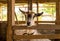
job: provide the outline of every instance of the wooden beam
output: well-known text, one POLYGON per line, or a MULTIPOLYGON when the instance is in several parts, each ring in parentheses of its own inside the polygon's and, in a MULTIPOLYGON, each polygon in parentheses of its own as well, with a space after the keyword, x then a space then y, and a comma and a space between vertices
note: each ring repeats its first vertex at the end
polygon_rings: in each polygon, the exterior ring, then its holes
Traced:
MULTIPOLYGON (((59 19, 60 15, 60 11, 58 10, 60 10, 59 6, 60 8, 59 0, 57 0, 56 3, 56 25, 60 25, 60 17, 59 19)), ((55 30, 55 34, 59 34, 60 33, 60 29, 58 30, 59 29, 55 30)), ((56 41, 60 41, 60 39, 58 40, 56 41)))
POLYGON ((32 0, 28 0, 28 10, 31 10, 32 12, 32 0))
MULTIPOLYGON (((50 23, 55 23, 55 21, 36 21, 36 23, 47 23, 45 24, 50 23)), ((19 24, 25 24, 27 22, 24 21, 15 21, 16 24, 19 22, 19 24)), ((6 21, 0 21, 0 23, 4 23, 2 22, 7 23, 7 21, 6 21)))
MULTIPOLYGON (((35 21, 35 23, 55 23, 55 21, 35 21)), ((25 24, 27 22, 24 21, 15 21, 16 24, 19 22, 19 24, 25 24)))
POLYGON ((7 38, 7 41, 13 41, 12 36, 12 22, 13 16, 12 16, 14 13, 14 8, 15 0, 6 0, 8 1, 7 6, 7 13, 8 17, 7 15, 8 20, 7 18, 8 22, 7 20, 8 25, 7 30, 7 35, 5 36, 7 36, 6 40, 7 38))
POLYGON ((47 25, 43 24, 40 24, 40 25, 29 27, 28 27, 25 25, 26 26, 22 25, 14 25, 13 28, 14 30, 21 29, 52 29, 53 30, 60 29, 60 25, 51 25, 45 24, 47 25))
POLYGON ((2 21, 2 3, 0 3, 0 21, 2 21))
MULTIPOLYGON (((50 2, 56 2, 56 0, 41 0, 43 1, 39 0, 38 1, 39 3, 50 2)), ((17 0, 14 2, 19 3, 27 3, 29 1, 25 0, 17 0)), ((0 2, 5 3, 9 2, 6 0, 5 1, 0 0, 0 2)), ((31 1, 34 3, 37 1, 35 0, 31 1)), ((60 0, 59 1, 60 3, 60 0)))
POLYGON ((42 34, 44 35, 14 35, 14 39, 16 40, 25 39, 60 39, 60 34, 44 34, 46 35, 42 34))
POLYGON ((59 9, 59 0, 57 0, 56 3, 56 24, 59 25, 60 23, 60 19, 59 16, 60 18, 59 9))

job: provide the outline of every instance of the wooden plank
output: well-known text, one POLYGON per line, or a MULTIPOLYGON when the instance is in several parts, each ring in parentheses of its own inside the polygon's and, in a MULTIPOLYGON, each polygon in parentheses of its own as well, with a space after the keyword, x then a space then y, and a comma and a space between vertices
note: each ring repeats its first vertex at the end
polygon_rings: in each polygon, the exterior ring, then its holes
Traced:
MULTIPOLYGON (((56 0, 41 0, 43 1, 39 0, 38 1, 39 3, 50 2, 56 2, 56 0)), ((27 3, 29 1, 25 0, 17 0, 14 2, 19 3, 27 3)), ((0 0, 1 3, 7 3, 9 1, 6 0, 2 0, 4 1, 0 0)), ((35 3, 36 1, 35 0, 31 1, 35 3)), ((60 3, 60 0, 59 1, 60 3)))
POLYGON ((18 40, 23 39, 60 39, 60 34, 49 34, 47 35, 14 35, 14 39, 18 40))
MULTIPOLYGON (((55 23, 55 21, 37 21, 34 23, 47 23, 45 24, 50 23, 55 23)), ((15 25, 16 24, 19 22, 19 24, 25 24, 27 22, 24 21, 15 21, 15 25)), ((0 21, 0 23, 4 23, 2 22, 7 23, 7 21, 6 21, 0 21)))
POLYGON ((8 20, 7 18, 8 21, 7 22, 8 24, 6 37, 7 41, 13 41, 12 38, 12 22, 13 16, 12 16, 14 13, 14 6, 15 0, 6 0, 8 1, 7 8, 8 13, 7 11, 8 15, 7 13, 8 17, 7 15, 8 20))
MULTIPOLYGON (((55 23, 55 21, 35 21, 35 23, 55 23)), ((27 22, 24 21, 15 21, 16 24, 19 22, 19 24, 25 24, 27 22)))
POLYGON ((26 26, 22 25, 14 25, 13 28, 14 30, 19 29, 60 29, 60 25, 52 25, 44 24, 40 24, 40 25, 29 27, 28 27, 25 25, 26 26))

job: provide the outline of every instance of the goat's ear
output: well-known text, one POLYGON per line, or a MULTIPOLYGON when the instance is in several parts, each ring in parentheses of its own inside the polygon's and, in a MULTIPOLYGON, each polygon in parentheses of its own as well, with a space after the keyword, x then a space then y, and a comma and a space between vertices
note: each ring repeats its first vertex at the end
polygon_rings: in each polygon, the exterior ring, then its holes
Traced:
POLYGON ((22 11, 19 7, 19 9, 25 16, 27 12, 22 11))
POLYGON ((42 12, 40 13, 38 13, 34 15, 34 17, 38 17, 42 15, 44 13, 42 12))

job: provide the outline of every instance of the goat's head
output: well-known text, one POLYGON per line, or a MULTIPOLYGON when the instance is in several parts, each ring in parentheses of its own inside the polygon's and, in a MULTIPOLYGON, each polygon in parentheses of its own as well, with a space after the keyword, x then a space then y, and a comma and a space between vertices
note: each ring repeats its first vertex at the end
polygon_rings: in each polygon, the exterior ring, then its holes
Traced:
POLYGON ((28 11, 26 15, 26 20, 27 26, 30 26, 35 25, 34 18, 34 13, 30 11, 29 10, 29 14, 28 11))
POLYGON ((30 26, 28 27, 35 25, 34 18, 42 15, 44 13, 42 12, 37 14, 33 12, 30 10, 28 11, 30 12, 25 12, 20 9, 19 10, 25 15, 27 26, 30 26))

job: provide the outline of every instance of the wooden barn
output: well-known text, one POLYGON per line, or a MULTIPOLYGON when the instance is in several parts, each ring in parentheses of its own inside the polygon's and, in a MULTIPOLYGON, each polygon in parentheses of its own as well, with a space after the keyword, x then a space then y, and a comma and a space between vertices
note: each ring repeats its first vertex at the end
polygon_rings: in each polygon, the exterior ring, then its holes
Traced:
POLYGON ((0 41, 60 41, 60 7, 59 9, 60 5, 60 0, 0 0, 0 41))

